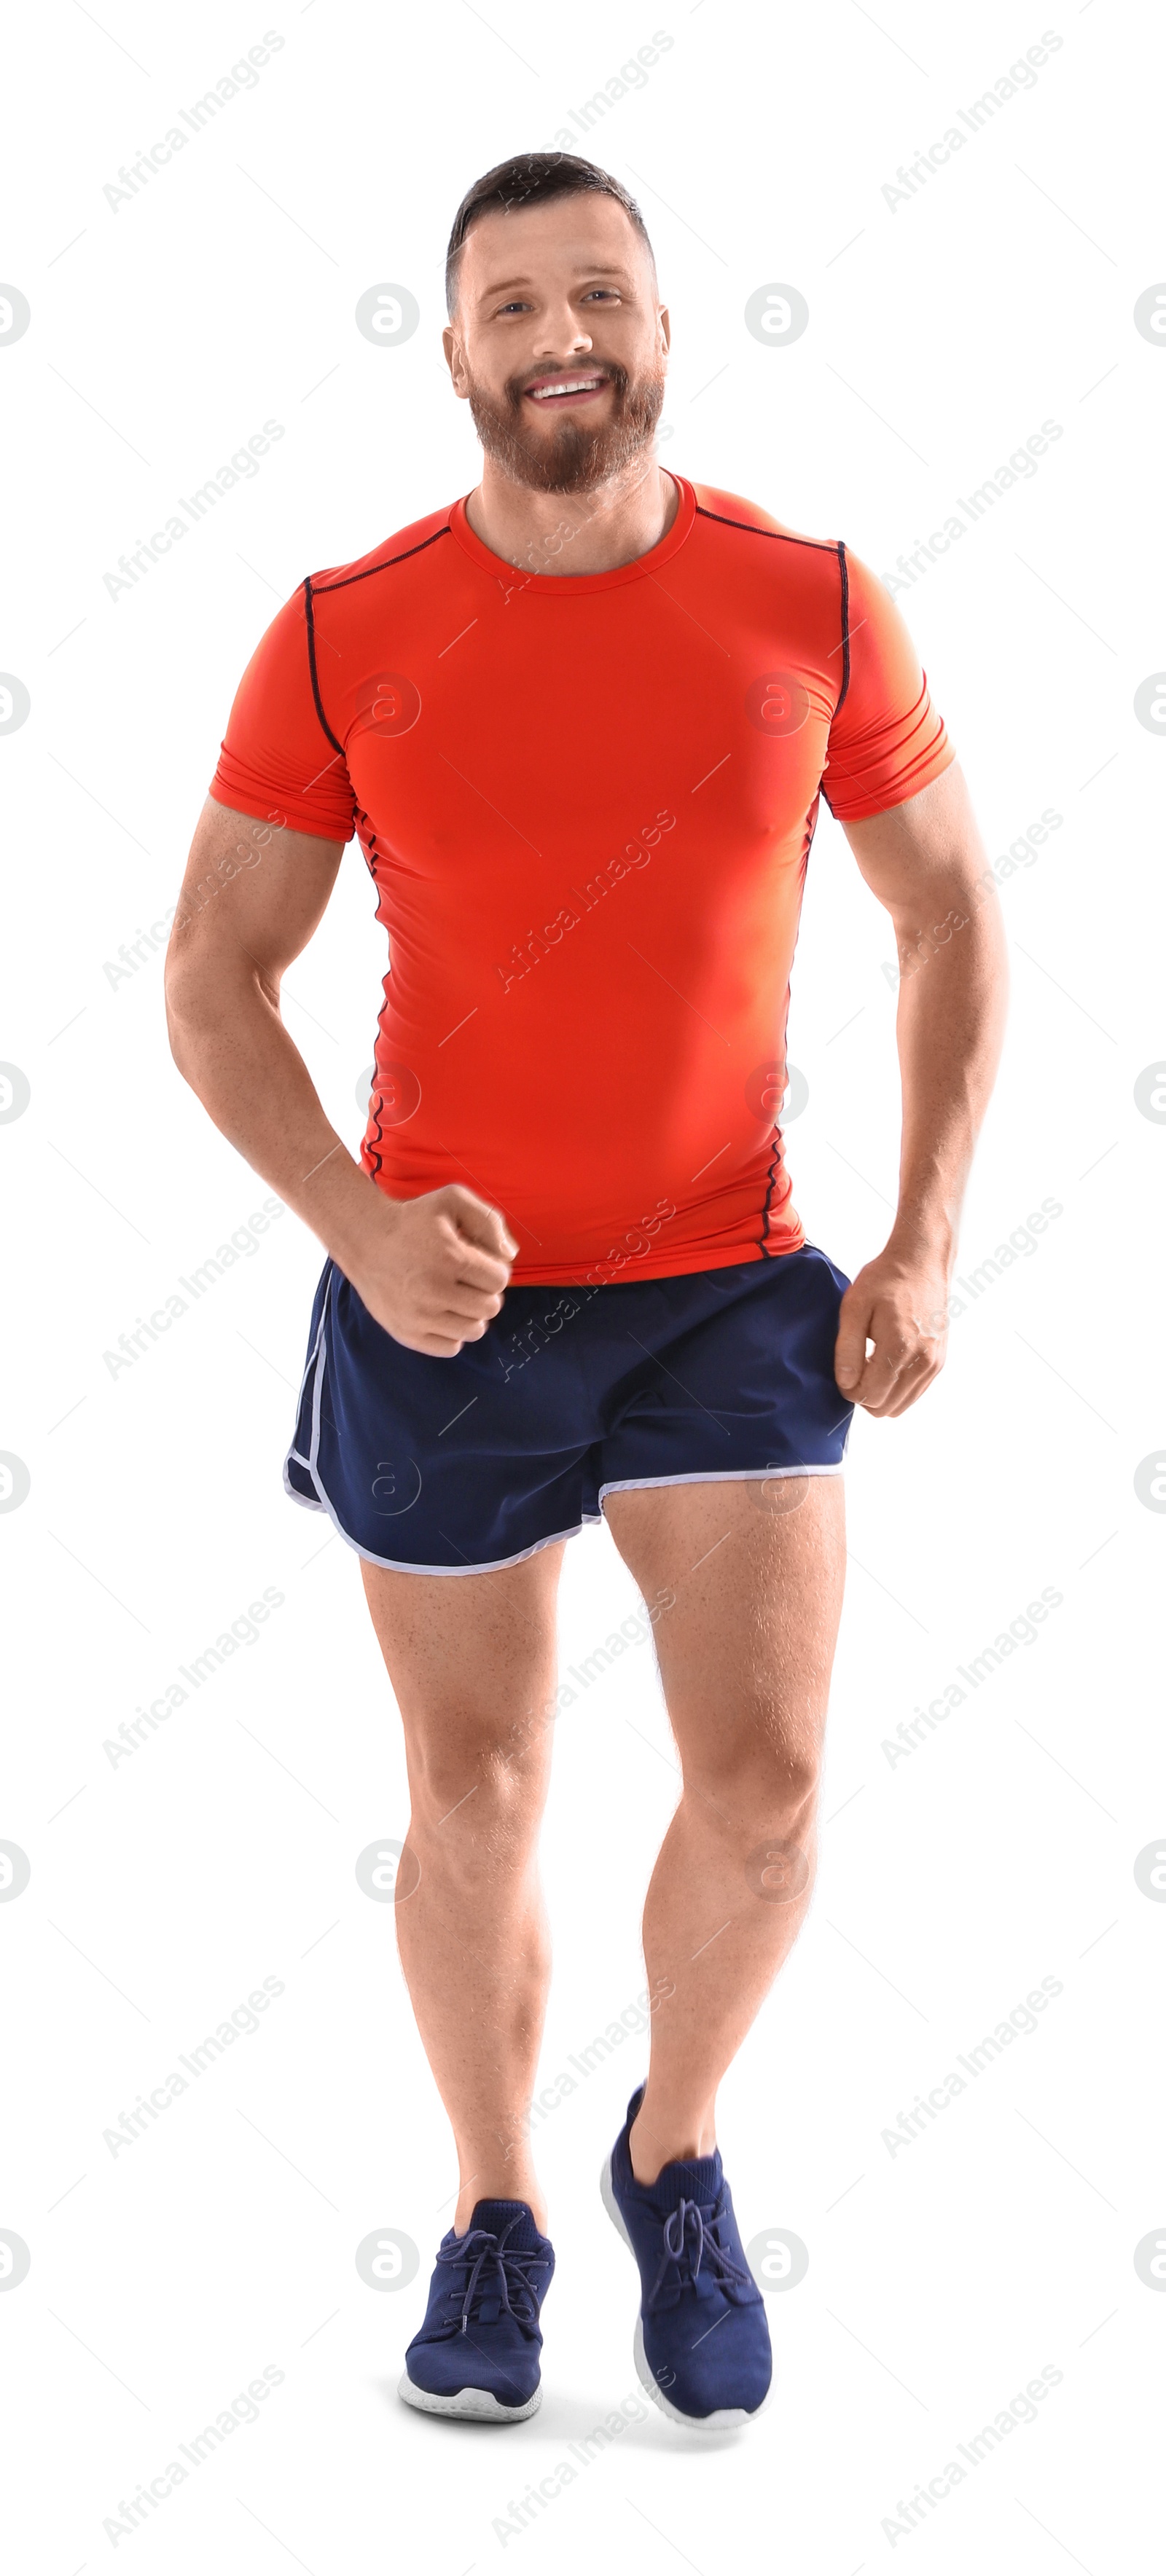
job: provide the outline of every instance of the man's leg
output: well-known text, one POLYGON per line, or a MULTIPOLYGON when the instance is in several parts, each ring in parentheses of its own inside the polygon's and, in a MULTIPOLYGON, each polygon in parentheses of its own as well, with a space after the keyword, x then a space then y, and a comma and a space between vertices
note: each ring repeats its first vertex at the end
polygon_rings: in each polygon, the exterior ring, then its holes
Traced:
POLYGON ((399 1868, 396 1924, 399 1950, 422 2042, 454 2131, 461 2184, 453 2226, 463 2234, 478 2199, 525 2199, 541 2232, 547 2216, 530 2155, 527 2120, 542 2033, 550 1962, 549 1939, 536 1862, 536 1840, 548 1783, 556 1689, 556 1595, 565 1542, 556 1542, 517 1565, 483 1575, 431 1576, 392 1571, 361 1561, 366 1595, 404 1726, 412 1814, 399 1868))
POLYGON ((604 1506, 615 1543, 647 1599, 665 1585, 676 1592, 654 1629, 666 1702, 682 1765, 683 1792, 657 1860, 644 1908, 643 1943, 653 2010, 649 2076, 630 2142, 634 2174, 651 2183, 666 2162, 713 2151, 717 2085, 744 2038, 798 1930, 809 1899, 815 1860, 815 1807, 829 1681, 842 1602, 845 1556, 842 1478, 832 1474, 801 1479, 680 1485, 608 1493, 604 1506))

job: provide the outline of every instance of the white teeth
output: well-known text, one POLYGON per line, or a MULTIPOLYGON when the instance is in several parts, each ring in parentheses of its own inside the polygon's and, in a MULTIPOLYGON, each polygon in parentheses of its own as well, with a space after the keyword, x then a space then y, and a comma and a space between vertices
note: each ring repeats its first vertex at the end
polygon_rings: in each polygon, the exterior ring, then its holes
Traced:
POLYGON ((599 377, 592 379, 575 379, 568 382, 531 389, 534 399, 544 399, 550 396, 597 388, 602 381, 599 377))

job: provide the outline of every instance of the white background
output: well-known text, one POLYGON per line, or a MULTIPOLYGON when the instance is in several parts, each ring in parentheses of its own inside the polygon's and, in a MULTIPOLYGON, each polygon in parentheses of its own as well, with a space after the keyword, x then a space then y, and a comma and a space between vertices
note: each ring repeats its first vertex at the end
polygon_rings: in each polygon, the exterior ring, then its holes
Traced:
MULTIPOLYGON (((28 1109, 3 1125, 9 1335, 0 1442, 32 1480, 3 1522, 10 1682, 0 1834, 29 1856, 29 1886, 1 1907, 8 2082, 0 2224, 30 2249, 28 2276, 0 2300, 12 2566, 62 2576, 104 2564, 351 2576, 417 2561, 445 2576, 507 2563, 721 2573, 762 2557, 827 2576, 882 2564, 1125 2575, 1153 2565, 1165 2297, 1135 2270, 1134 2248, 1166 2227, 1159 2072, 1165 1907, 1135 1883, 1134 1860, 1166 1832, 1151 1604, 1166 1530, 1133 1481, 1164 1436, 1156 1222, 1166 1128, 1134 1105, 1135 1078, 1165 1055, 1157 877, 1164 739, 1134 715, 1134 691, 1162 665, 1161 418, 1166 349, 1134 328, 1135 299, 1166 274, 1159 201, 1162 58, 1135 9, 771 7, 424 8, 50 5, 9 32, 10 189, 1 266, 33 317, 1 354, 9 501, 0 665, 30 692, 28 720, 0 740, 10 856, 1 1054, 32 1086, 28 1109), (104 966, 172 903, 238 677, 264 626, 306 571, 356 556, 476 482, 479 453, 440 356, 444 242, 463 189, 504 154, 542 146, 660 25, 674 45, 582 144, 633 188, 651 229, 675 337, 661 458, 887 570, 1050 417, 1064 434, 900 600, 996 858, 1050 806, 1063 824, 1002 887, 1015 979, 1007 1055, 969 1189, 960 1270, 979 1265, 1047 1197, 1062 1213, 953 1323, 948 1373, 904 1420, 855 1423, 848 1473, 852 1565, 832 1699, 819 1888, 799 1942, 721 2094, 721 2138, 746 2238, 780 2227, 809 2248, 805 2280, 771 2300, 779 2395, 746 2439, 702 2445, 650 2411, 510 2536, 494 2522, 634 2389, 632 2268, 600 2210, 595 2177, 644 2062, 635 2036, 546 2120, 541 2155, 557 2252, 539 2417, 506 2434, 451 2427, 404 2410, 392 2393, 457 2177, 394 1953, 392 1909, 361 1894, 356 1855, 407 1824, 400 1730, 348 1550, 283 1496, 280 1473, 321 1249, 291 1216, 116 1380, 101 1357, 265 1197, 178 1078, 165 1047, 159 956, 113 985, 104 966), (113 600, 102 576, 271 417, 286 435, 179 547, 113 600), (117 2156, 102 2134, 267 1976, 284 1983, 261 2023, 117 2156), (115 213, 102 189, 265 33, 286 41, 249 89, 115 213), (882 189, 1050 24, 1063 46, 966 147, 892 211, 882 189), (267 1586, 285 1596, 258 1638, 116 1765, 103 1746, 267 1586), (1047 1976, 1064 1990, 932 2126, 893 2155, 881 2134, 1047 1976), (131 2533, 102 2527, 268 2364, 285 2374, 259 2413, 131 2533), (900 1761, 884 1744, 1047 1586, 1064 1596, 1040 1632, 900 1761), (896 2510, 1047 2365, 1063 2374, 1044 2403, 908 2534, 896 2510), (386 280, 412 288, 421 327, 398 348, 358 335, 356 298, 386 280), (810 328, 787 348, 748 334, 745 300, 772 281, 801 288, 810 328), (417 2281, 382 2295, 359 2279, 355 2247, 387 2227, 421 2247, 417 2281)), ((640 1900, 677 1786, 649 1647, 615 1662, 560 1723, 544 1854, 557 1957, 544 2066, 552 2076, 641 1991, 640 1900)), ((796 965, 790 1048, 810 1095, 787 1140, 808 1234, 853 1274, 888 1226, 898 1147, 890 930, 823 807, 796 965)), ((355 1148, 384 958, 355 841, 325 925, 289 978, 289 1021, 331 1116, 355 1148)), ((561 1592, 564 1669, 637 1606, 605 1528, 569 1547, 561 1592)))

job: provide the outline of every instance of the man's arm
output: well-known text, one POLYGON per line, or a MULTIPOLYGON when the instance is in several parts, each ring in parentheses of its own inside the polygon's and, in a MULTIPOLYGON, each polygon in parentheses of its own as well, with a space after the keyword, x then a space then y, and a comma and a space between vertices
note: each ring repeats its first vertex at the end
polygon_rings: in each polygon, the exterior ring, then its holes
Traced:
POLYGON ((946 1310, 957 1242, 959 1212, 976 1136, 991 1091, 1001 1047, 1007 994, 1006 950, 994 882, 958 761, 917 795, 875 816, 843 825, 863 876, 894 922, 900 970, 897 1036, 902 1088, 902 1133, 898 1210, 887 1245, 857 1276, 842 1301, 835 1365, 840 1390, 875 1415, 896 1416, 914 1402, 938 1372, 946 1354, 946 1310))
POLYGON ((166 957, 166 1002, 171 1048, 176 1064, 224 1136, 316 1234, 382 1327, 408 1346, 433 1356, 453 1356, 465 1341, 479 1339, 499 1306, 517 1246, 499 1212, 457 1183, 412 1199, 391 1201, 355 1161, 327 1118, 306 1066, 280 1016, 280 981, 323 917, 339 868, 342 844, 264 823, 208 798, 195 833, 166 957))

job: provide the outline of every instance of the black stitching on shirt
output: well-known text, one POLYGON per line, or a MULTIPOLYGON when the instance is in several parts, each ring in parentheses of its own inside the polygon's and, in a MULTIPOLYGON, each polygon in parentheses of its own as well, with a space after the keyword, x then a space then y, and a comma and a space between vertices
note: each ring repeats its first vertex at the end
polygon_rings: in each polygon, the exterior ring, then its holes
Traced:
POLYGON ((312 577, 307 577, 303 585, 307 628, 309 665, 313 696, 318 718, 327 738, 341 758, 345 757, 344 747, 332 731, 325 716, 319 686, 315 645, 313 602, 316 592, 327 593, 386 569, 424 550, 442 536, 451 533, 447 523, 416 546, 380 564, 369 566, 364 571, 326 582, 317 580, 314 587, 312 577))
POLYGON ((771 1158, 768 1179, 768 1185, 762 1211, 762 1230, 760 1242, 763 1257, 777 1257, 766 1247, 766 1238, 770 1231, 769 1218, 769 1208, 777 1177, 777 1169, 781 1162, 783 1138, 778 1130, 771 1158))
POLYGON ((841 609, 843 672, 842 687, 834 712, 836 718, 846 697, 850 678, 849 591, 848 569, 844 542, 839 541, 836 549, 840 568, 841 582, 841 609))
POLYGON ((313 697, 318 718, 326 737, 343 761, 345 756, 343 747, 327 723, 322 704, 318 680, 316 658, 312 584, 311 577, 307 577, 303 583, 307 634, 309 667, 313 697))
POLYGON ((427 539, 382 563, 369 566, 359 572, 343 576, 335 581, 317 582, 317 589, 321 591, 331 591, 371 576, 425 550, 440 538, 451 533, 447 523, 437 530, 427 539))
POLYGON ((809 547, 815 550, 835 552, 836 548, 832 541, 811 540, 779 530, 764 529, 751 523, 739 522, 706 509, 698 501, 695 512, 718 523, 741 529, 745 532, 809 547))

